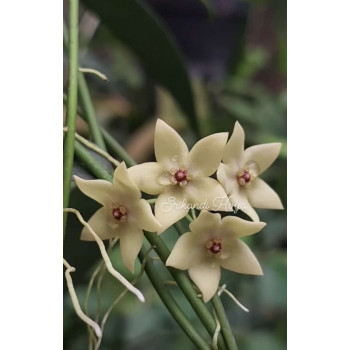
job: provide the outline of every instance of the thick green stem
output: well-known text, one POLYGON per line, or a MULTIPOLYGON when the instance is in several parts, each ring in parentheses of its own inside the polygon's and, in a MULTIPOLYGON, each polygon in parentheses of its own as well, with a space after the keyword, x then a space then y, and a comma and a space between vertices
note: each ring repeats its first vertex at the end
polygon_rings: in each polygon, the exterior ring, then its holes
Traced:
MULTIPOLYGON (((168 267, 169 271, 189 302, 207 330, 212 337, 216 328, 216 323, 214 319, 203 302, 198 296, 196 292, 193 287, 192 283, 189 278, 184 271, 179 270, 174 268, 168 267)), ((169 250, 163 241, 160 237, 151 233, 146 232, 145 235, 150 244, 156 247, 155 250, 160 258, 165 264, 170 254, 169 250)), ((220 333, 218 340, 218 344, 220 349, 225 349, 224 341, 220 333)))
MULTIPOLYGON (((64 146, 63 179, 63 206, 64 208, 69 206, 70 189, 74 155, 75 130, 75 126, 77 111, 78 74, 78 24, 79 0, 70 0, 69 5, 69 78, 66 121, 67 132, 64 138, 64 146)), ((64 213, 63 234, 65 236, 67 217, 67 213, 64 213)))
MULTIPOLYGON (((159 278, 159 275, 157 271, 154 267, 151 259, 147 257, 147 261, 145 267, 145 271, 156 291, 160 297, 163 303, 176 321, 183 330, 191 340, 197 349, 210 350, 210 346, 206 342, 192 325, 180 308, 164 284, 159 278)), ((139 254, 140 261, 144 260, 147 249, 143 246, 139 254)))
POLYGON ((220 297, 216 294, 212 299, 212 300, 214 307, 216 313, 221 326, 221 330, 223 334, 228 350, 238 350, 238 348, 232 332, 231 328, 221 301, 220 297))

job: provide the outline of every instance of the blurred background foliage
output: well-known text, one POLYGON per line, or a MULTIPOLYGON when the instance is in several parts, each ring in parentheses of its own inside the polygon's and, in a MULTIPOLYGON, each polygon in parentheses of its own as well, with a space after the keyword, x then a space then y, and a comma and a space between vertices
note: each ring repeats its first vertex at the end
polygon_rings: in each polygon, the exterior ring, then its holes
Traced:
MULTIPOLYGON (((218 131, 231 131, 237 119, 246 131, 246 146, 268 142, 283 142, 283 148, 279 158, 262 177, 277 191, 286 207, 286 0, 241 1, 231 0, 83 0, 80 7, 80 66, 95 68, 106 74, 109 79, 107 83, 92 75, 86 75, 99 123, 121 142, 132 157, 138 162, 153 160, 153 136, 156 117, 160 117, 178 130, 191 147, 199 138, 218 131)), ((224 271, 221 281, 251 312, 245 313, 223 294, 222 299, 239 346, 241 350, 286 350, 286 211, 259 210, 260 220, 268 223, 261 233, 246 240, 258 258, 264 270, 264 277, 245 276, 224 271)), ((143 305, 135 301, 134 296, 127 294, 114 310, 106 326, 101 348, 130 350, 143 349, 193 349, 193 345, 170 316, 144 275, 138 286, 145 294, 147 302, 143 305)), ((83 302, 90 276, 98 263, 99 253, 94 243, 79 241, 81 226, 72 215, 69 219, 64 247, 66 259, 78 269, 73 275, 79 298, 83 302)), ((68 350, 88 349, 88 334, 85 326, 75 315, 66 288, 64 294, 64 347, 68 350)), ((97 310, 104 312, 123 288, 106 275, 101 284, 101 305, 97 305, 95 288, 90 299, 89 309, 92 314, 97 310)), ((97 204, 73 188, 70 206, 79 209, 86 219, 97 209, 97 204)), ((118 246, 113 252, 112 261, 124 275, 133 279, 121 262, 118 246)), ((176 287, 170 287, 196 326, 201 329, 186 300, 177 295, 176 287)), ((170 229, 161 236, 171 248, 177 235, 170 229)), ((76 128, 80 134, 89 137, 87 124, 79 117, 76 128)), ((74 172, 86 178, 92 177, 76 162, 74 172)), ((64 89, 67 89, 67 57, 64 55, 64 89)), ((170 280, 165 269, 159 264, 160 273, 170 280)), ((64 1, 64 13, 67 20, 67 5, 64 1)), ((188 222, 182 221, 185 230, 188 222)))

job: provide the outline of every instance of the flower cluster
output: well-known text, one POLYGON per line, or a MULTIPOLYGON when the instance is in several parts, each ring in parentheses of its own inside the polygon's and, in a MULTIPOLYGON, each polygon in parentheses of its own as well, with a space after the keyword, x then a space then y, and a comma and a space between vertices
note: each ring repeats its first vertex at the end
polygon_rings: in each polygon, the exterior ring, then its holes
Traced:
MULTIPOLYGON (((190 209, 196 209, 201 211, 198 217, 189 226, 190 231, 179 237, 165 265, 188 271, 191 278, 201 292, 205 302, 211 299, 218 289, 221 272, 221 267, 236 272, 245 274, 262 275, 262 270, 256 258, 248 246, 238 238, 259 232, 266 225, 259 218, 253 207, 258 208, 283 209, 283 207, 277 194, 259 177, 273 162, 278 156, 282 144, 274 143, 253 146, 244 150, 244 131, 237 121, 231 137, 227 142, 228 133, 219 133, 208 136, 197 142, 190 151, 184 141, 176 131, 160 119, 156 123, 154 146, 156 162, 143 163, 127 169, 124 163, 120 164, 114 172, 113 184, 102 180, 85 180, 75 177, 77 185, 81 191, 103 205, 89 220, 89 224, 101 239, 119 238, 123 263, 133 273, 135 260, 142 246, 144 230, 161 234, 173 224, 188 215, 190 209), (209 211, 230 212, 237 212, 237 208, 246 213, 253 221, 247 221, 231 215, 221 218, 220 213, 213 213, 209 211), (141 191, 151 195, 156 195, 154 215, 149 203, 141 197, 141 191), (217 173, 217 180, 212 176, 217 173)), ((93 240, 91 233, 84 228, 81 236, 81 240, 93 240)))

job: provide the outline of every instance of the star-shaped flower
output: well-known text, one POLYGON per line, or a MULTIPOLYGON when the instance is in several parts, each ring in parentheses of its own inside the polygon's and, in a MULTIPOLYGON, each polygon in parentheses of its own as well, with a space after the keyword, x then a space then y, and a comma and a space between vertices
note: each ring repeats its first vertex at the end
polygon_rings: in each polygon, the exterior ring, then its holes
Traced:
POLYGON ((154 195, 159 195, 155 204, 155 217, 161 223, 162 228, 158 233, 162 232, 171 225, 187 215, 190 207, 195 207, 199 209, 231 211, 232 207, 224 190, 217 180, 208 177, 215 173, 220 163, 227 138, 229 133, 219 133, 208 136, 197 142, 189 153, 186 143, 177 132, 159 118, 156 124, 154 145, 156 162, 149 162, 134 166, 129 169, 131 177, 143 192, 154 195))
POLYGON ((222 161, 217 172, 217 178, 224 188, 230 199, 231 203, 234 207, 243 211, 255 221, 259 221, 259 217, 253 208, 278 209, 284 209, 279 197, 271 187, 258 177, 276 160, 281 148, 281 143, 270 143, 252 146, 244 150, 244 131, 240 124, 236 122, 234 128, 233 133, 225 148, 222 161))
POLYGON ((166 263, 167 266, 171 266, 183 270, 188 270, 190 277, 200 290, 203 296, 204 303, 213 297, 218 288, 221 275, 221 267, 236 272, 245 274, 262 275, 262 271, 259 263, 256 258, 247 245, 237 238, 257 233, 266 225, 262 222, 250 222, 237 217, 227 216, 221 220, 220 214, 216 214, 203 210, 200 214, 197 219, 190 223, 190 232, 183 234, 176 243, 166 263))
MULTIPOLYGON (((88 221, 89 224, 101 239, 107 239, 119 237, 122 260, 127 268, 133 273, 135 260, 142 246, 143 240, 143 229, 152 232, 156 232, 160 226, 153 214, 150 206, 148 202, 141 198, 141 193, 138 187, 131 180, 124 162, 117 167, 114 173, 113 183, 103 180, 85 180, 78 177, 74 176, 75 181, 79 189, 86 195, 103 205, 88 221)), ((86 226, 82 232, 81 239, 89 241, 94 240, 93 236, 89 232, 86 226)))

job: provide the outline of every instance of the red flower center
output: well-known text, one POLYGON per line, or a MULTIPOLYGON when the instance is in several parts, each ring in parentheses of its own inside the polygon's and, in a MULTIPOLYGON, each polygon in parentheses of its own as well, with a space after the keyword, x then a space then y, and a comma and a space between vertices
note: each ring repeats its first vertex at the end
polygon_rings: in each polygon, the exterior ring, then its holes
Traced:
POLYGON ((210 247, 210 251, 215 254, 220 252, 222 248, 221 243, 219 242, 213 242, 212 246, 210 247))
POLYGON ((254 161, 250 161, 245 164, 245 165, 243 169, 242 169, 237 173, 237 177, 238 181, 241 186, 246 186, 244 185, 250 186, 253 180, 259 175, 260 171, 259 165, 254 161))
POLYGON ((241 172, 237 175, 239 183, 242 185, 246 184, 250 182, 251 178, 250 172, 246 170, 243 170, 243 172, 241 172))
POLYGON ((174 175, 175 178, 178 183, 180 183, 184 181, 187 181, 187 172, 186 170, 182 170, 180 169, 179 171, 178 169, 174 175))
POLYGON ((123 207, 117 207, 112 209, 112 214, 115 219, 123 223, 124 222, 126 221, 127 217, 127 212, 125 208, 123 207))
POLYGON ((215 254, 217 254, 221 252, 222 248, 221 240, 218 238, 211 240, 206 243, 206 247, 210 253, 215 254))

